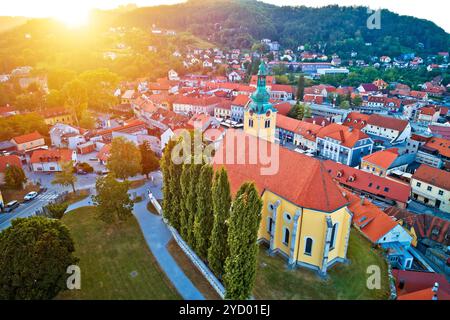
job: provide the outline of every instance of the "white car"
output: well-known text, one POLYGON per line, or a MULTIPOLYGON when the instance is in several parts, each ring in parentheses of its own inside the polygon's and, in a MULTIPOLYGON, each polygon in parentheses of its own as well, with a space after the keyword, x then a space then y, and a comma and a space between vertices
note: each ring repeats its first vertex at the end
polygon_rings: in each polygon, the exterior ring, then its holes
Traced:
POLYGON ((24 199, 25 201, 29 201, 37 197, 38 195, 38 193, 34 191, 32 191, 25 195, 24 199))

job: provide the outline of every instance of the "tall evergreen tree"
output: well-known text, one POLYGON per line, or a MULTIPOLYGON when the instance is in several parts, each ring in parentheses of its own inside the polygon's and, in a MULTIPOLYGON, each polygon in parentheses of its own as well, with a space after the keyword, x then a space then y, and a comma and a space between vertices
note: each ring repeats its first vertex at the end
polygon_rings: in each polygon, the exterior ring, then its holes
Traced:
POLYGON ((298 82, 297 88, 297 92, 296 94, 297 98, 297 102, 302 101, 304 96, 304 94, 305 80, 304 75, 300 75, 298 82))
POLYGON ((212 189, 212 200, 214 216, 213 228, 211 233, 210 246, 208 252, 208 264, 212 271, 219 277, 223 276, 225 261, 228 254, 228 245, 227 241, 228 231, 227 221, 230 215, 231 197, 230 185, 228 179, 227 171, 223 168, 216 172, 212 189))
POLYGON ((189 231, 188 232, 189 225, 189 218, 190 214, 188 202, 189 195, 190 191, 191 171, 191 163, 185 163, 182 167, 182 171, 180 179, 181 192, 180 203, 180 227, 179 231, 183 239, 187 242, 189 231))
POLYGON ((200 175, 202 166, 201 164, 192 163, 190 166, 190 173, 189 190, 186 201, 186 206, 188 214, 187 224, 186 228, 187 232, 185 239, 189 245, 193 248, 195 248, 194 225, 195 218, 197 211, 197 186, 199 182, 200 175))
POLYGON ((173 171, 173 167, 174 163, 171 160, 171 155, 172 151, 176 144, 175 140, 170 140, 164 149, 163 155, 160 161, 160 163, 163 179, 163 184, 162 189, 163 195, 162 208, 165 219, 173 226, 173 219, 171 215, 173 206, 172 205, 172 200, 173 196, 171 192, 171 183, 170 185, 171 177, 171 171, 173 171))
POLYGON ((194 229, 195 249, 198 255, 203 259, 207 260, 208 249, 210 244, 210 240, 214 219, 212 200, 212 191, 213 169, 211 165, 205 164, 201 169, 200 177, 197 186, 197 210, 194 221, 194 229))
POLYGON ((226 289, 226 298, 243 300, 250 297, 255 281, 258 249, 257 242, 257 236, 261 217, 262 201, 253 183, 244 183, 239 190, 233 205, 229 221, 228 236, 229 255, 226 260, 224 281, 226 289))

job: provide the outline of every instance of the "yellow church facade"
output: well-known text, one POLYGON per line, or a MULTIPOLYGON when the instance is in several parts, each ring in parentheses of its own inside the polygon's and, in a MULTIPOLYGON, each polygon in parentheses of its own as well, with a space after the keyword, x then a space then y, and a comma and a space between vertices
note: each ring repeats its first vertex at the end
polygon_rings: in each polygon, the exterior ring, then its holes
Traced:
POLYGON ((325 212, 301 207, 284 199, 270 191, 265 191, 262 197, 263 203, 262 218, 258 235, 259 241, 268 244, 270 253, 277 253, 286 258, 290 267, 300 266, 315 270, 322 274, 326 274, 328 268, 337 263, 346 261, 351 225, 352 215, 345 206, 332 212, 325 212))
POLYGON ((266 89, 266 66, 262 63, 259 68, 257 90, 251 95, 251 101, 244 113, 244 131, 228 129, 222 142, 222 148, 215 154, 214 167, 224 166, 228 173, 232 193, 235 194, 241 185, 246 181, 254 182, 262 198, 263 206, 258 236, 259 242, 267 243, 269 254, 278 254, 285 258, 290 268, 304 267, 317 271, 321 275, 326 275, 328 269, 335 264, 346 262, 352 218, 352 214, 347 208, 348 201, 327 171, 321 161, 290 150, 274 143, 277 111, 269 101, 270 96, 266 89), (250 159, 255 151, 248 143, 259 144, 261 139, 269 141, 271 148, 276 148, 276 158, 270 160, 278 162, 277 170, 267 175, 263 174, 261 170, 265 163, 229 163, 222 158, 224 154, 233 151, 235 158, 250 159), (227 146, 240 144, 240 148, 231 151, 227 146), (236 139, 242 143, 229 143, 229 139, 236 139), (257 137, 245 142, 248 137, 257 137))

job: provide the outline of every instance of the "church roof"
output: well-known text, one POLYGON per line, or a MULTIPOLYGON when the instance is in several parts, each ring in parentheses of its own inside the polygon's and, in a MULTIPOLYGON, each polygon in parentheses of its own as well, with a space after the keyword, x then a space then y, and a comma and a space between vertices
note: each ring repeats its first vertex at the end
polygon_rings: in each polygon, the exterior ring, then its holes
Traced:
POLYGON ((270 167, 271 163, 267 164, 267 159, 260 159, 261 157, 250 152, 258 152, 261 146, 257 146, 258 150, 254 151, 250 144, 257 144, 260 140, 241 131, 228 129, 219 149, 216 153, 213 162, 214 169, 224 166, 228 173, 232 193, 236 194, 240 186, 247 181, 253 181, 261 194, 267 190, 276 194, 300 207, 326 212, 333 212, 342 207, 348 202, 330 176, 321 161, 281 147, 277 144, 266 142, 262 147, 266 146, 269 152, 261 152, 266 155, 271 155, 272 164, 277 162, 278 169, 272 175, 263 175, 261 169, 270 167))

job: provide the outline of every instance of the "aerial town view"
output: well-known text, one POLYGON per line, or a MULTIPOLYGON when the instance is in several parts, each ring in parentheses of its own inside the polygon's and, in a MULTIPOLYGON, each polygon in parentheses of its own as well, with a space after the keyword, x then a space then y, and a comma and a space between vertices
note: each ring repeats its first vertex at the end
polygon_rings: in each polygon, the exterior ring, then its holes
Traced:
POLYGON ((167 312, 200 318, 227 315, 277 316, 271 306, 289 300, 291 304, 314 300, 378 300, 401 304, 400 300, 450 301, 450 25, 448 5, 444 1, 292 0, 136 0, 86 1, 18 0, 0 2, 0 301, 0 305, 10 300, 50 300, 61 304, 71 300, 172 300, 167 312))

